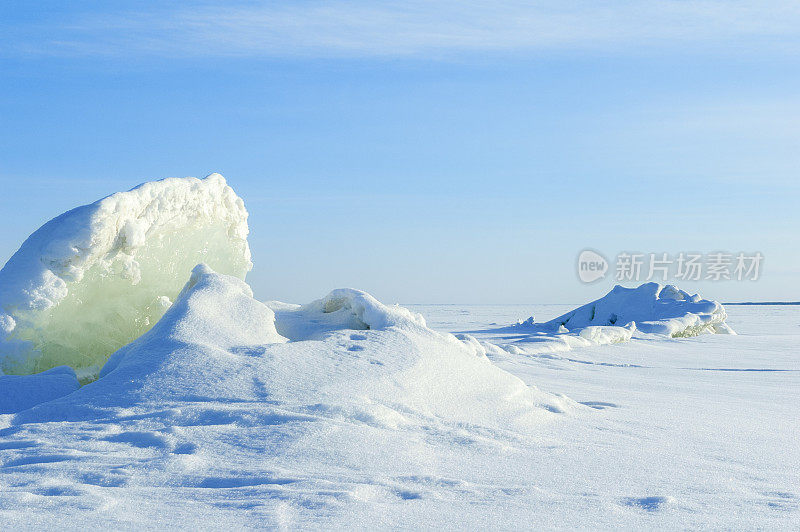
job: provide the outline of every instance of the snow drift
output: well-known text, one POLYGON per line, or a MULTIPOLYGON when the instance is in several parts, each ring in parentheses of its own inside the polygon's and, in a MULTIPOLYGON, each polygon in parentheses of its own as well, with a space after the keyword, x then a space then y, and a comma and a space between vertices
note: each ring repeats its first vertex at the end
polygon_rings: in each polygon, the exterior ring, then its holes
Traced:
POLYGON ((249 286, 237 278, 213 272, 208 266, 198 265, 173 305, 153 328, 112 355, 100 373, 101 378, 70 395, 20 414, 25 420, 82 419, 100 416, 109 409, 159 407, 167 404, 207 402, 248 405, 240 414, 249 417, 277 407, 309 421, 320 416, 390 426, 429 423, 436 419, 454 423, 477 424, 503 430, 528 427, 571 404, 569 400, 538 391, 493 365, 482 353, 451 335, 428 330, 422 317, 403 308, 385 306, 364 292, 350 289, 335 290, 322 299, 303 306, 272 302, 268 306, 253 299, 249 286))
POLYGON ((61 365, 70 365, 85 379, 94 376, 110 354, 148 330, 170 305, 192 268, 198 263, 206 262, 219 271, 242 278, 251 267, 247 235, 247 212, 242 201, 218 173, 204 178, 173 178, 143 184, 127 192, 117 193, 91 204, 74 209, 48 222, 30 236, 0 271, 0 371, 10 374, 30 374, 61 365))
MULTIPOLYGON (((480 485, 489 481, 507 487, 508 460, 541 439, 544 425, 579 407, 572 400, 540 391, 491 363, 479 349, 450 335, 429 330, 422 317, 398 306, 386 306, 364 292, 343 288, 307 305, 256 302, 248 285, 236 277, 216 273, 201 264, 157 325, 110 357, 99 378, 68 395, 0 419, 0 434, 8 439, 0 453, 5 484, 37 489, 95 490, 102 499, 104 519, 126 519, 139 525, 153 513, 140 511, 157 501, 165 508, 186 510, 173 519, 205 520, 271 528, 280 526, 288 500, 293 511, 324 515, 343 505, 362 505, 374 501, 416 501, 419 483, 432 482, 462 490, 461 477, 480 485), (246 493, 258 498, 258 510, 242 512, 227 504, 246 493), (499 468, 496 461, 504 456, 507 464, 499 468)), ((53 513, 63 498, 51 497, 39 502, 38 510, 53 513)))

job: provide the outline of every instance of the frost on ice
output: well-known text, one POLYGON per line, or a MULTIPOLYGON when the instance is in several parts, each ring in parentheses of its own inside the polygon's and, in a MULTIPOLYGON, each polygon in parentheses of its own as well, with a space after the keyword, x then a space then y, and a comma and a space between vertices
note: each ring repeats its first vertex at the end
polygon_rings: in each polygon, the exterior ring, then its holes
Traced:
POLYGON ((201 180, 194 178, 172 178, 143 184, 127 192, 117 193, 91 204, 73 209, 48 222, 27 239, 0 272, 0 371, 10 374, 30 374, 61 365, 72 366, 83 379, 94 377, 110 354, 148 330, 166 312, 194 265, 204 262, 221 272, 243 278, 251 266, 247 235, 247 212, 242 201, 218 173, 201 180))

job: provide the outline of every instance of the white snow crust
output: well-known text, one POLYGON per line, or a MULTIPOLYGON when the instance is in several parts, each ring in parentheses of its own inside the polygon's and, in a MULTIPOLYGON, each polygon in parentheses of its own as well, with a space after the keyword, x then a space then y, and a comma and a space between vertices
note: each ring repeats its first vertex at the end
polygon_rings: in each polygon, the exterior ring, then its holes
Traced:
MULTIPOLYGON (((457 342, 420 330, 419 319, 403 320, 387 306, 375 322, 367 309, 375 301, 358 291, 345 290, 307 306, 269 303, 274 312, 252 300, 244 284, 201 268, 158 326, 113 359, 104 377, 65 397, 16 414, 0 416, 0 520, 10 528, 77 528, 86 525, 117 529, 164 528, 190 530, 209 528, 330 529, 700 529, 791 529, 800 513, 798 427, 797 308, 736 307, 741 336, 713 335, 674 339, 660 337, 582 349, 580 357, 510 356, 508 352, 486 350, 490 362, 529 383, 566 392, 580 404, 530 389, 542 406, 530 420, 495 422, 488 412, 447 414, 448 409, 475 409, 475 383, 457 361, 483 368, 475 334, 457 342), (454 388, 451 407, 441 408, 436 398, 428 405, 401 363, 427 357, 450 365, 440 369, 441 389, 454 388), (544 405, 564 409, 560 416, 544 405)), ((453 306, 426 309, 429 324, 453 319, 453 306)), ((457 317, 487 311, 482 306, 457 311, 457 317)))
POLYGON ((0 370, 9 374, 30 374, 61 365, 70 365, 86 379, 94 376, 110 354, 148 330, 161 316, 179 291, 192 268, 198 263, 206 262, 219 271, 242 278, 251 267, 247 235, 247 212, 242 201, 218 173, 204 178, 172 178, 143 184, 127 192, 117 193, 91 204, 73 209, 48 222, 30 236, 0 271, 0 370))

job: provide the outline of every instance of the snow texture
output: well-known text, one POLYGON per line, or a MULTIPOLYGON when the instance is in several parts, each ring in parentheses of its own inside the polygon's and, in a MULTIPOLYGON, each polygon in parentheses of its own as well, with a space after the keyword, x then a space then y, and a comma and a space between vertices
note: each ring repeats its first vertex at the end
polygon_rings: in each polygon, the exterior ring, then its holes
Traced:
POLYGON ((74 370, 66 366, 60 366, 35 375, 21 376, 0 375, 0 414, 15 413, 69 394, 77 390, 80 386, 74 370))
POLYGON ((198 263, 206 262, 219 271, 243 278, 251 266, 247 235, 247 212, 242 201, 219 174, 211 174, 206 179, 174 178, 146 183, 127 192, 117 193, 91 204, 73 209, 48 222, 30 236, 0 271, 0 370, 6 373, 30 374, 61 365, 71 365, 83 378, 93 378, 110 354, 148 330, 161 316, 180 289, 191 269, 198 263))
MULTIPOLYGON (((496 423, 480 414, 483 424, 464 423, 468 411, 451 417, 426 412, 424 395, 395 393, 414 386, 399 364, 428 356, 441 363, 443 348, 455 371, 438 388, 475 386, 454 361, 483 361, 470 338, 484 341, 482 335, 464 335, 463 349, 446 334, 447 330, 487 327, 491 321, 519 312, 519 307, 423 307, 428 323, 444 332, 438 336, 400 318, 387 306, 380 319, 397 323, 380 330, 363 311, 373 301, 361 292, 347 290, 307 306, 270 303, 281 339, 272 331, 270 313, 248 297, 248 290, 237 281, 199 269, 190 287, 156 328, 99 380, 70 395, 13 416, 0 416, 0 519, 8 528, 78 528, 86 524, 113 529, 163 528, 190 530, 211 528, 346 529, 763 529, 793 529, 800 514, 800 448, 796 445, 799 365, 794 348, 800 341, 798 308, 738 307, 735 325, 742 336, 714 335, 673 339, 662 337, 583 349, 579 357, 515 356, 505 351, 487 352, 494 365, 544 389, 565 391, 579 403, 558 399, 565 415, 542 411, 535 425, 496 423), (173 346, 149 357, 146 349, 159 346, 159 338, 173 346), (403 382, 387 403, 379 402, 382 392, 403 382), (264 327, 269 344, 253 334, 252 325, 264 327), (223 325, 219 348, 209 325, 223 325), (240 312, 260 316, 251 322, 240 312), (240 318, 247 330, 234 330, 240 318)), ((467 411, 476 406, 470 395, 456 390, 450 408, 467 411)), ((557 315, 550 307, 537 307, 537 314, 557 315)), ((533 391, 552 406, 554 396, 533 391)))

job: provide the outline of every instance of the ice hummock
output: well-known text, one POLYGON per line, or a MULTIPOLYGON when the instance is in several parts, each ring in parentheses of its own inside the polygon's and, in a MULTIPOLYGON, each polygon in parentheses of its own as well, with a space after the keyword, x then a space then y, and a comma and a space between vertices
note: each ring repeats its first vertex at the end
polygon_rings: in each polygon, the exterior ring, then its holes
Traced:
POLYGON ((510 326, 473 332, 479 336, 472 340, 498 355, 509 354, 541 354, 563 352, 574 348, 625 342, 635 337, 664 337, 671 338, 696 336, 702 334, 736 334, 725 322, 728 314, 720 303, 693 295, 672 285, 666 285, 650 282, 634 288, 628 288, 618 285, 602 298, 590 302, 560 316, 542 323, 537 323, 533 317, 510 326))
POLYGON ((716 333, 731 334, 732 330, 725 322, 727 315, 723 306, 715 301, 702 299, 698 294, 692 295, 672 285, 662 285, 651 281, 633 289, 617 285, 605 296, 540 325, 528 322, 527 326, 544 330, 558 331, 561 327, 568 331, 581 330, 590 327, 620 327, 633 328, 644 333, 673 337, 686 337, 706 333, 716 333))
POLYGON ((242 201, 218 173, 204 178, 171 178, 143 184, 127 192, 116 193, 94 203, 71 210, 48 222, 31 235, 0 271, 0 371, 10 374, 30 374, 69 364, 84 380, 94 377, 110 354, 148 330, 162 315, 177 295, 192 268, 203 261, 217 270, 243 279, 251 264, 247 239, 247 212, 242 201))

